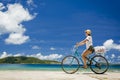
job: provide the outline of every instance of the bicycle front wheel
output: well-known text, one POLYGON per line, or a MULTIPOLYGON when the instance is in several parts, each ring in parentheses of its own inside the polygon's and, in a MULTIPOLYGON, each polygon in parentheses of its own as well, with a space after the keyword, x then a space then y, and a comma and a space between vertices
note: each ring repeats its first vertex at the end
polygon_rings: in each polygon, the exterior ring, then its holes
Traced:
POLYGON ((91 60, 91 62, 90 67, 93 72, 97 74, 102 74, 106 72, 108 70, 109 66, 108 62, 105 57, 104 57, 100 55, 98 55, 94 56, 91 60))
POLYGON ((75 57, 70 55, 71 56, 68 56, 64 57, 64 58, 61 63, 62 69, 63 71, 69 74, 73 74, 73 73, 77 72, 80 66, 79 64, 79 60, 75 57))

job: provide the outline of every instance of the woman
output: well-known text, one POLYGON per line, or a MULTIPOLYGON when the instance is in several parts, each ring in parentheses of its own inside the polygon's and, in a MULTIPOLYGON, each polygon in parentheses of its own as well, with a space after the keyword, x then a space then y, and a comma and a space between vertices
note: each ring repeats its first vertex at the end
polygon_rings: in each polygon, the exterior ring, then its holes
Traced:
POLYGON ((84 64, 83 68, 87 69, 85 68, 87 68, 87 63, 86 65, 87 58, 86 60, 87 55, 88 55, 94 52, 93 44, 92 41, 91 30, 87 29, 89 30, 85 30, 85 32, 86 38, 82 41, 77 43, 76 46, 77 47, 81 46, 85 44, 86 44, 86 49, 83 51, 82 56, 82 57, 84 64))

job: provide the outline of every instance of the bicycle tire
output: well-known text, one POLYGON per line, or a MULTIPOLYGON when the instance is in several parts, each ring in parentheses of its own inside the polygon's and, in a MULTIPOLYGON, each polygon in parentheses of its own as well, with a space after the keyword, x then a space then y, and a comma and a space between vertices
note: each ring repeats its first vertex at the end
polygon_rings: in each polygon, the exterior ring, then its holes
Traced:
POLYGON ((106 58, 100 55, 97 55, 93 57, 90 62, 90 68, 94 73, 99 74, 103 74, 108 70, 109 66, 109 64, 106 58), (95 62, 95 58, 98 59, 99 60, 97 61, 96 59, 96 61, 95 62), (101 70, 101 71, 97 71, 100 70, 101 70), (99 63, 98 61, 99 61, 100 61, 99 63), (104 70, 102 71, 102 69, 104 70), (100 60, 99 59, 102 59, 100 60), (104 69, 103 68, 104 68, 106 69, 104 69))
POLYGON ((79 62, 79 60, 74 56, 70 55, 65 57, 64 57, 61 63, 62 69, 65 73, 72 74, 78 71, 80 67, 79 62), (68 59, 68 63, 65 63, 65 61, 67 61, 68 59), (74 63, 73 61, 74 59, 74 63), (70 58, 70 59, 69 60, 69 58, 70 58), (72 61, 71 62, 71 60, 72 60, 72 61))

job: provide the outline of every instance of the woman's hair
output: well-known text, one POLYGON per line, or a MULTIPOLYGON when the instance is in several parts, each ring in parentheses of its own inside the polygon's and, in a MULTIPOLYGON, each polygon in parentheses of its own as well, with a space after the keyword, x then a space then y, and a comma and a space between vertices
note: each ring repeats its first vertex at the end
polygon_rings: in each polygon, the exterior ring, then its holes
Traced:
POLYGON ((91 34, 87 34, 90 36, 91 36, 91 34))

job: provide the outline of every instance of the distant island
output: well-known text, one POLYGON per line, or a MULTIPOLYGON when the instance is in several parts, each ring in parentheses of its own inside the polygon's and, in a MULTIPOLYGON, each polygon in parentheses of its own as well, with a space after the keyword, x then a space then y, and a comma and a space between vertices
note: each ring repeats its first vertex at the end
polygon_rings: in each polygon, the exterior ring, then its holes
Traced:
POLYGON ((33 57, 20 56, 16 57, 11 56, 9 57, 8 57, 0 59, 0 63, 9 64, 59 64, 61 63, 57 61, 47 60, 41 60, 37 58, 33 57))

